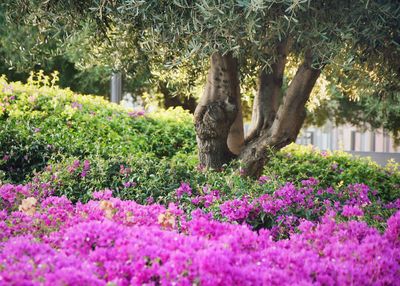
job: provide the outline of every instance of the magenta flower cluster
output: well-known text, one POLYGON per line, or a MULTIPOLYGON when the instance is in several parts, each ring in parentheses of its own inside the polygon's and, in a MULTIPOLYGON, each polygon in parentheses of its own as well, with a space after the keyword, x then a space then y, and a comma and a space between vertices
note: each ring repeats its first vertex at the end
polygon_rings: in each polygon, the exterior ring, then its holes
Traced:
MULTIPOLYGON (((313 285, 400 285, 400 210, 387 220, 387 229, 383 234, 361 222, 353 220, 338 224, 334 218, 336 214, 334 208, 327 210, 318 223, 302 219, 297 232, 292 234, 289 239, 274 241, 270 230, 262 229, 257 232, 244 224, 233 224, 214 220, 212 216, 198 209, 192 212, 191 219, 176 204, 170 204, 168 208, 157 204, 144 206, 131 201, 123 201, 113 197, 110 190, 94 193, 94 199, 85 204, 73 204, 65 197, 49 197, 36 200, 31 194, 29 187, 7 185, 0 187, 0 201, 3 209, 0 214, 0 285, 313 285)), ((277 192, 275 199, 280 199, 283 205, 308 202, 306 190, 300 192, 288 184, 277 192)), ((245 199, 231 201, 222 205, 222 212, 228 211, 234 220, 242 219, 250 203, 245 199)), ((183 186, 183 191, 188 192, 187 186, 183 186)), ((346 199, 354 199, 348 193, 346 199)), ((260 201, 267 201, 271 198, 264 198, 260 201)))
POLYGON ((176 189, 176 194, 178 198, 182 197, 184 193, 185 194, 186 194, 190 196, 192 194, 192 190, 189 184, 188 184, 184 182, 182 182, 179 188, 176 189))
POLYGON ((229 219, 229 220, 242 222, 248 217, 250 213, 253 209, 253 207, 248 201, 246 197, 245 197, 241 199, 236 199, 228 201, 220 205, 221 214, 229 219))
MULTIPOLYGON (((298 188, 292 183, 287 183, 272 194, 264 194, 256 198, 249 202, 248 198, 236 199, 223 203, 220 207, 222 215, 231 220, 242 221, 246 219, 251 215, 263 213, 269 216, 276 218, 292 214, 297 214, 302 217, 313 218, 319 218, 328 211, 332 210, 346 217, 357 216, 364 216, 363 209, 371 204, 369 196, 375 194, 367 185, 361 184, 356 184, 350 185, 339 191, 332 188, 320 189, 316 188, 318 181, 313 178, 302 181, 302 187, 298 188)), ((398 206, 396 204, 392 204, 394 209, 398 206)))
POLYGON ((145 115, 145 111, 143 110, 135 110, 137 111, 132 111, 128 112, 128 115, 133 118, 134 118, 138 117, 143 116, 145 115))
POLYGON ((191 199, 191 203, 199 207, 201 206, 207 208, 211 206, 216 202, 220 201, 221 197, 220 191, 218 190, 210 190, 208 186, 204 186, 206 187, 203 187, 202 192, 200 195, 198 195, 191 199))

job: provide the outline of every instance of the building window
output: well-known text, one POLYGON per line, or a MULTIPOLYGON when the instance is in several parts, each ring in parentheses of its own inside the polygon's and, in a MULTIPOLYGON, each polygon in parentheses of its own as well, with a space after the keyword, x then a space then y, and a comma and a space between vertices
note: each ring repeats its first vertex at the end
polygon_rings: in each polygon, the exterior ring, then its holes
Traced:
POLYGON ((374 132, 371 132, 370 145, 370 150, 371 152, 375 152, 376 148, 376 137, 374 132))
POLYGON ((351 146, 350 150, 353 151, 355 151, 356 139, 356 131, 351 131, 351 146))
POLYGON ((297 142, 302 145, 313 145, 314 143, 314 132, 312 131, 305 131, 305 132, 301 134, 302 135, 298 138, 297 142))

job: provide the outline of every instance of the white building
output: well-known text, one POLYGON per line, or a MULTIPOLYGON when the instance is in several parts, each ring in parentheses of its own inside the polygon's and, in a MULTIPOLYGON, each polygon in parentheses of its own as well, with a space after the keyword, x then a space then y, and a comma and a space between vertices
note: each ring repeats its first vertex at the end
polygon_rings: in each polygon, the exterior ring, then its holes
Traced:
POLYGON ((363 131, 356 127, 350 125, 334 126, 330 122, 321 127, 306 127, 301 130, 296 143, 304 145, 312 144, 322 150, 341 150, 345 151, 368 152, 400 153, 400 148, 394 144, 393 138, 386 132, 382 129, 371 131, 363 131))
POLYGON ((335 126, 330 122, 329 122, 322 127, 306 127, 302 129, 296 141, 297 144, 306 145, 312 144, 322 150, 342 150, 358 156, 368 156, 383 166, 389 159, 393 159, 397 162, 400 162, 400 146, 396 146, 392 137, 386 132, 382 128, 374 131, 363 130, 348 124, 347 125, 335 126))

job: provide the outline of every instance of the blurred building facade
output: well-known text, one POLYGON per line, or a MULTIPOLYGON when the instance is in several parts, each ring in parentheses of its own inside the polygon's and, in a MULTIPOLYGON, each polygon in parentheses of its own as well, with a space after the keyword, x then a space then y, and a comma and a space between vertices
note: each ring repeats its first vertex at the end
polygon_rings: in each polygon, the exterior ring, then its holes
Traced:
POLYGON ((363 152, 375 152, 400 153, 400 148, 394 144, 394 140, 390 135, 382 129, 371 131, 363 131, 356 127, 348 125, 335 126, 329 122, 322 127, 306 127, 302 129, 297 139, 296 143, 304 145, 312 144, 322 150, 337 150, 363 152))
POLYGON ((327 122, 324 126, 320 127, 309 126, 302 129, 296 141, 296 143, 303 145, 308 145, 310 144, 317 147, 322 150, 342 150, 358 156, 368 156, 379 163, 383 165, 390 159, 394 159, 396 162, 400 162, 400 146, 396 146, 392 137, 383 128, 373 131, 361 129, 348 124, 347 125, 335 126, 330 122, 327 122))

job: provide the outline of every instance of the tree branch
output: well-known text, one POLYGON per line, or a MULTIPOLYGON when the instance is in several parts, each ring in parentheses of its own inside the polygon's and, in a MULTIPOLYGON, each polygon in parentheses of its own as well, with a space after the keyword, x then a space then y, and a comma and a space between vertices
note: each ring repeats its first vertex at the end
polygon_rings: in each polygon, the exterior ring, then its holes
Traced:
POLYGON ((285 40, 277 44, 277 60, 272 66, 272 70, 268 73, 264 70, 261 71, 259 77, 259 90, 254 99, 251 126, 251 130, 245 141, 248 142, 260 135, 261 132, 266 131, 271 127, 278 109, 281 95, 281 91, 283 80, 283 76, 286 63, 288 48, 288 41, 285 40))
POLYGON ((275 139, 275 147, 280 148, 290 143, 295 141, 306 116, 305 105, 316 82, 322 70, 317 69, 312 66, 313 57, 311 52, 307 51, 304 62, 300 66, 297 71, 286 92, 283 102, 278 111, 271 129, 271 137, 275 139))
POLYGON ((244 169, 247 175, 255 177, 259 176, 267 158, 267 147, 278 150, 290 143, 295 141, 306 116, 305 105, 313 87, 320 74, 321 70, 312 67, 312 54, 308 51, 304 61, 300 66, 296 74, 291 82, 281 105, 275 117, 273 124, 267 132, 262 132, 259 136, 255 137, 245 145, 239 157, 244 166, 244 169))

